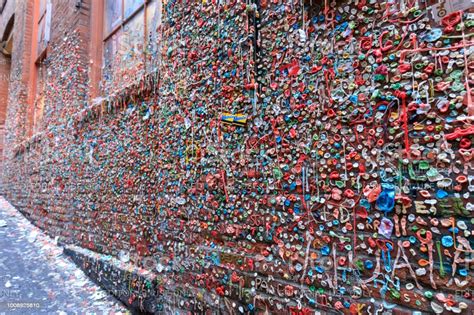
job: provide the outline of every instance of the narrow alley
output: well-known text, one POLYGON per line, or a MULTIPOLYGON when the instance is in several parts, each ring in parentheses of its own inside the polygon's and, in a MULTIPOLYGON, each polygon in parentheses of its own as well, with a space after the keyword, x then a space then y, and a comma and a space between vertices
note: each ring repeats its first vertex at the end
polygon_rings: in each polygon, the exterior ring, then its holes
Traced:
POLYGON ((128 314, 126 308, 108 293, 96 285, 67 257, 62 252, 62 248, 56 245, 54 240, 47 236, 40 230, 34 226, 3 198, 0 198, 0 314, 116 314, 128 314))

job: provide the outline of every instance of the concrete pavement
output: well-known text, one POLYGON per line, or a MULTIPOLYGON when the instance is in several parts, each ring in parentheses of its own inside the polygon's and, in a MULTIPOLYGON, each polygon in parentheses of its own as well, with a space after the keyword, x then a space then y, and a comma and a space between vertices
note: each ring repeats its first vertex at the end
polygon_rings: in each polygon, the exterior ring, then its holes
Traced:
POLYGON ((34 226, 2 197, 0 197, 0 314, 127 314, 126 308, 109 294, 96 285, 67 257, 63 253, 63 249, 36 227, 34 226))

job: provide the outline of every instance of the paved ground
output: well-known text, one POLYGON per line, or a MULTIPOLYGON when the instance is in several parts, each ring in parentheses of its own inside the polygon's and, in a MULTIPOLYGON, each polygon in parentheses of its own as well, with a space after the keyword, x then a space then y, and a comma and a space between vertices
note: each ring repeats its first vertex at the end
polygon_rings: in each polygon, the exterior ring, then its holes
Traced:
POLYGON ((88 279, 80 269, 68 258, 62 254, 62 248, 55 245, 54 241, 48 237, 35 227, 4 199, 0 196, 0 315, 9 314, 127 314, 126 309, 111 296, 88 279))

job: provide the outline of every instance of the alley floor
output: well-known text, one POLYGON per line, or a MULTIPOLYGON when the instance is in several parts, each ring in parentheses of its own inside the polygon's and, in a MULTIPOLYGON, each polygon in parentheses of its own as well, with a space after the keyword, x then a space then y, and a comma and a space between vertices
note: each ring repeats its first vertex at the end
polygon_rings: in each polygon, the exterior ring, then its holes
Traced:
POLYGON ((92 282, 79 268, 62 253, 62 248, 56 245, 54 241, 33 225, 2 197, 0 197, 0 315, 9 314, 127 314, 126 309, 110 295, 92 282))

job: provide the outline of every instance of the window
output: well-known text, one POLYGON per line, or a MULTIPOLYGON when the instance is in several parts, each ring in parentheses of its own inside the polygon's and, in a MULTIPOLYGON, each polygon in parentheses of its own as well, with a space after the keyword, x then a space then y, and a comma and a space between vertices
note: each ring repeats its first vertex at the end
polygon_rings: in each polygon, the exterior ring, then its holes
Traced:
POLYGON ((5 27, 4 34, 2 40, 1 51, 5 56, 10 57, 11 57, 13 46, 13 28, 15 19, 15 15, 13 13, 7 24, 5 27))
POLYGON ((34 106, 33 134, 40 131, 40 124, 42 120, 43 116, 45 98, 46 76, 46 68, 42 61, 37 64, 36 92, 34 106))
POLYGON ((150 33, 156 31, 156 26, 159 20, 156 13, 161 11, 157 10, 160 0, 105 0, 104 15, 104 25, 103 56, 102 86, 103 90, 110 91, 111 87, 119 88, 125 86, 139 76, 144 74, 146 70, 147 54, 149 50, 150 33))
POLYGON ((50 38, 50 34, 51 12, 51 4, 50 0, 39 0, 39 11, 37 23, 38 28, 37 39, 37 58, 39 58, 45 51, 50 38))
POLYGON ((33 19, 33 29, 38 31, 32 34, 32 56, 31 67, 32 75, 30 83, 30 90, 31 92, 29 102, 30 109, 28 114, 29 126, 29 132, 35 133, 40 131, 41 122, 43 117, 45 99, 46 77, 46 65, 44 64, 47 54, 47 49, 50 38, 50 31, 52 7, 51 0, 38 0, 34 2, 35 5, 33 19))
POLYGON ((0 9, 0 14, 2 14, 5 8, 7 1, 8 0, 1 0, 0 9))
POLYGON ((123 0, 107 0, 106 3, 106 16, 105 21, 106 25, 105 30, 106 34, 110 34, 113 30, 120 26, 123 19, 122 16, 122 8, 123 0))

